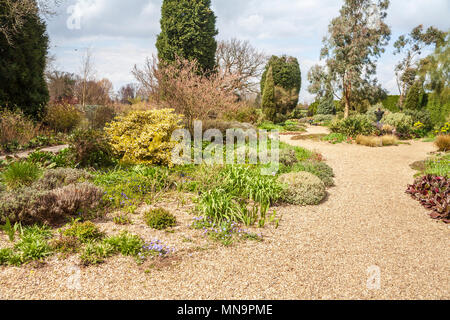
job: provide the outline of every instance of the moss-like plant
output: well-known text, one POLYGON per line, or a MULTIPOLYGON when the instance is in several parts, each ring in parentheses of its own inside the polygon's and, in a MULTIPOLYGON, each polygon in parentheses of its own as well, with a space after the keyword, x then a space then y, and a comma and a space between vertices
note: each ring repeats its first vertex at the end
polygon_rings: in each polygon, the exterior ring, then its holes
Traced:
POLYGON ((145 217, 144 218, 147 225, 153 229, 162 230, 172 227, 176 225, 176 220, 175 216, 171 214, 171 213, 164 209, 158 208, 159 209, 154 209, 149 211, 145 213, 145 217))

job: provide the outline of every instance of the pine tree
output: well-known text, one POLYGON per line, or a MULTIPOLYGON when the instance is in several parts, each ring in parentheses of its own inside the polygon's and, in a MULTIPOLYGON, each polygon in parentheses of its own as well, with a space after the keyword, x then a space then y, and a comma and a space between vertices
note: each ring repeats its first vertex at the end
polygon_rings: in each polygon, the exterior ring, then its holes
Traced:
POLYGON ((420 81, 416 81, 410 88, 407 93, 406 100, 404 105, 404 109, 417 110, 421 109, 422 104, 423 90, 423 86, 421 82, 420 81))
MULTIPOLYGON (((31 13, 24 18, 24 25, 11 37, 12 45, 9 43, 4 35, 0 34, 0 107, 5 108, 14 109, 19 108, 27 115, 37 118, 41 116, 44 108, 49 99, 49 95, 44 75, 48 45, 48 37, 46 33, 46 23, 35 13, 31 13)), ((5 25, 13 23, 11 9, 3 3, 0 3, 0 24, 5 25)))
POLYGON ((274 121, 276 117, 276 105, 274 99, 275 101, 275 86, 273 76, 273 72, 272 67, 269 67, 268 71, 265 78, 265 82, 264 89, 262 97, 262 107, 265 114, 268 119, 274 121))
POLYGON ((162 5, 161 32, 158 36, 156 44, 158 51, 158 57, 161 62, 170 63, 174 61, 177 56, 191 61, 196 59, 203 72, 210 72, 214 70, 216 66, 215 56, 217 47, 217 43, 215 37, 218 33, 215 25, 216 21, 216 17, 214 13, 211 9, 211 0, 164 0, 162 5))
POLYGON ((333 94, 331 90, 330 89, 320 101, 318 106, 317 109, 317 114, 329 115, 333 115, 336 114, 336 108, 333 94))

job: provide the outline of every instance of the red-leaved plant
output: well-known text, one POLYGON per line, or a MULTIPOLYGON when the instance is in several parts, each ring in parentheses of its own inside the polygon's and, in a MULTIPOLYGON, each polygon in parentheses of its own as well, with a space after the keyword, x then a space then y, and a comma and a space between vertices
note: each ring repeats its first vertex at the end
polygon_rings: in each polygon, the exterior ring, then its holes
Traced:
POLYGON ((430 215, 433 219, 438 219, 442 220, 446 223, 450 223, 450 179, 444 177, 440 177, 432 175, 426 175, 416 180, 413 185, 409 185, 406 193, 410 194, 413 198, 421 202, 424 207, 433 211, 430 215))

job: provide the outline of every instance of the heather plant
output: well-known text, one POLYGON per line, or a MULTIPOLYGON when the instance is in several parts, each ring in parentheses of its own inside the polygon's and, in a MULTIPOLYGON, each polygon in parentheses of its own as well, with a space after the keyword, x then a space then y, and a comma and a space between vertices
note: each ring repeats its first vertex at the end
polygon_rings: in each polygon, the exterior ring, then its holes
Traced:
POLYGON ((278 180, 285 186, 281 198, 283 202, 296 205, 315 205, 320 203, 326 196, 325 184, 316 176, 308 172, 294 172, 281 175, 278 180))
POLYGON ((93 184, 85 183, 74 184, 51 190, 43 190, 34 186, 21 188, 12 192, 7 191, 0 194, 0 222, 4 222, 6 218, 10 219, 11 223, 20 222, 25 225, 40 223, 55 224, 66 220, 71 217, 88 214, 95 212, 101 211, 104 192, 93 184))
POLYGON ((168 211, 164 209, 160 208, 156 209, 154 209, 146 212, 144 215, 144 219, 146 224, 150 227, 157 230, 163 230, 168 228, 173 227, 176 225, 176 220, 175 216, 168 211))
POLYGON ((18 161, 10 164, 1 174, 1 178, 4 184, 10 189, 16 189, 20 187, 26 186, 30 186, 33 182, 37 180, 41 174, 41 169, 36 165, 30 162, 26 161, 18 161))
POLYGON ((139 164, 172 166, 171 152, 178 143, 171 139, 173 131, 182 128, 180 124, 182 119, 179 115, 175 114, 172 109, 162 109, 162 110, 136 111, 125 116, 116 118, 116 120, 108 125, 105 129, 114 150, 121 156, 124 161, 139 164))
POLYGON ((94 177, 90 173, 84 170, 69 168, 59 168, 57 169, 52 169, 46 170, 40 179, 35 183, 35 187, 44 190, 50 190, 64 187, 69 185, 89 181, 94 177))

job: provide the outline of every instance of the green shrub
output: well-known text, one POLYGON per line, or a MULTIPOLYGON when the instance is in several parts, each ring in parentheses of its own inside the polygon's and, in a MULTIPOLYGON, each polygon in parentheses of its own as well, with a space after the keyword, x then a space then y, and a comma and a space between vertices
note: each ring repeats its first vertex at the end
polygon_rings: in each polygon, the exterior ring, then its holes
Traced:
POLYGON ((90 130, 84 130, 80 129, 73 132, 73 133, 69 138, 69 146, 70 154, 74 162, 83 167, 89 167, 98 168, 114 164, 114 156, 113 151, 102 131, 90 130))
POLYGON ((386 124, 390 125, 396 128, 396 131, 399 136, 407 136, 412 132, 413 128, 413 121, 412 117, 407 115, 403 113, 390 113, 384 115, 382 122, 386 124))
POLYGON ((348 137, 346 135, 339 133, 332 133, 322 138, 323 141, 326 141, 332 144, 342 143, 343 142, 347 141, 348 137))
POLYGON ((415 124, 419 122, 423 125, 423 129, 427 132, 433 129, 434 126, 429 111, 425 110, 408 110, 408 109, 404 111, 405 115, 409 116, 412 118, 413 124, 415 124))
POLYGON ((170 109, 164 109, 160 110, 136 111, 122 117, 119 117, 105 128, 113 147, 122 157, 124 161, 141 164, 172 165, 171 152, 177 143, 170 138, 174 130, 181 129, 181 116, 177 115, 170 109))
POLYGON ((0 151, 13 151, 20 146, 27 144, 38 134, 38 127, 20 111, 14 112, 8 110, 0 111, 0 151))
POLYGON ((338 120, 333 121, 330 126, 330 130, 334 133, 340 133, 350 137, 355 137, 360 134, 365 135, 371 135, 375 131, 375 127, 368 117, 364 115, 355 115, 346 119, 338 120))
POLYGON ((261 109, 258 109, 252 106, 244 105, 238 109, 237 110, 232 112, 230 111, 226 113, 225 112, 224 118, 229 121, 236 121, 246 123, 250 123, 254 125, 257 125, 261 123, 264 119, 264 114, 261 109))
POLYGON ((283 165, 287 167, 291 167, 300 161, 297 159, 296 152, 292 149, 283 149, 280 151, 279 158, 279 162, 283 165))
POLYGON ((84 222, 74 221, 68 229, 64 230, 63 235, 67 237, 73 237, 77 238, 81 242, 85 243, 87 242, 99 240, 104 237, 104 233, 100 231, 100 229, 93 223, 89 221, 84 222))
POLYGON ((320 203, 326 196, 325 184, 316 176, 308 172, 296 172, 284 174, 279 177, 279 181, 285 186, 282 196, 282 200, 286 203, 297 205, 315 205, 320 203))
POLYGON ((398 104, 400 96, 398 95, 388 95, 382 102, 384 108, 392 112, 398 112, 399 110, 398 104))
POLYGON ((327 124, 334 120, 334 115, 330 114, 315 114, 317 115, 313 116, 313 123, 320 124, 327 124))
POLYGON ((168 211, 164 209, 158 208, 159 209, 154 209, 149 211, 144 214, 144 218, 147 225, 153 229, 162 230, 172 227, 176 226, 176 219, 174 215, 173 215, 168 211))
POLYGON ((144 244, 144 242, 139 236, 124 232, 119 235, 107 238, 102 242, 107 245, 108 245, 112 248, 114 252, 120 253, 125 256, 130 256, 137 257, 142 251, 144 244))
POLYGON ((4 192, 0 194, 0 222, 4 223, 7 217, 10 219, 11 223, 20 222, 24 224, 44 223, 49 224, 59 223, 68 219, 68 218, 97 211, 101 209, 104 192, 94 185, 87 183, 73 184, 61 188, 50 190, 43 190, 32 186, 19 189, 12 192, 4 192))
POLYGON ((75 106, 67 104, 56 104, 47 106, 46 114, 43 120, 46 125, 51 129, 56 132, 61 132, 68 133, 75 129, 81 122, 82 118, 82 114, 75 106))
POLYGON ((81 264, 85 266, 101 264, 105 261, 105 259, 115 254, 115 250, 110 244, 102 242, 89 242, 84 248, 80 256, 81 264))
POLYGON ((23 186, 29 186, 38 179, 41 173, 41 169, 36 165, 30 162, 24 161, 12 162, 2 173, 1 176, 3 182, 8 188, 12 189, 16 189, 23 186))
POLYGON ((302 161, 293 166, 290 170, 290 172, 308 172, 316 176, 321 179, 325 186, 330 187, 334 185, 334 174, 333 169, 324 162, 310 161, 302 161))

